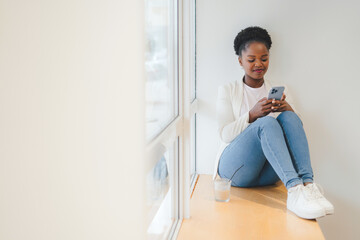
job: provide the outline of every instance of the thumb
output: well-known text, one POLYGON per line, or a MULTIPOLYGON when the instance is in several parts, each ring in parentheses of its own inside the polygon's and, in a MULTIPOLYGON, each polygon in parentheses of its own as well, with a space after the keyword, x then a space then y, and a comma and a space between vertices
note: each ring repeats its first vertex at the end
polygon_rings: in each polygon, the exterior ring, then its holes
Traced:
POLYGON ((263 97, 263 98, 258 101, 260 102, 262 102, 268 99, 265 97, 263 97))

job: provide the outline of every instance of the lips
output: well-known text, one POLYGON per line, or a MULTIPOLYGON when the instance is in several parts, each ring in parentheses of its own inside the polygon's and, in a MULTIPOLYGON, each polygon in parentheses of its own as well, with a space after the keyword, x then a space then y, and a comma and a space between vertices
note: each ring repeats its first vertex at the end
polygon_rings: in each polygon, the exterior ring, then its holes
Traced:
POLYGON ((265 70, 263 69, 254 69, 256 70, 252 70, 257 73, 261 73, 265 70))

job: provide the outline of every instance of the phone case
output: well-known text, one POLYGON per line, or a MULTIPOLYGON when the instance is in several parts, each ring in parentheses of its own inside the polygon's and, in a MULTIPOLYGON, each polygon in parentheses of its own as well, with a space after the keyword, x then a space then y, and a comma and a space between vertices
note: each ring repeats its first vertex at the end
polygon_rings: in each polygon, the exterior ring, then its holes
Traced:
POLYGON ((285 87, 281 86, 277 87, 273 87, 270 89, 268 99, 272 99, 281 100, 281 98, 283 94, 285 87))

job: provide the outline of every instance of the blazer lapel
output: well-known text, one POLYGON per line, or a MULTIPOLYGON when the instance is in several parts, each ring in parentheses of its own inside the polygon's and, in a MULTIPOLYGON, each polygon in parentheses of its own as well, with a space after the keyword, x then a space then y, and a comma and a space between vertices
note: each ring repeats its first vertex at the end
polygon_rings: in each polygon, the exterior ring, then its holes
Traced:
POLYGON ((235 83, 234 89, 233 102, 233 111, 235 119, 236 119, 241 116, 240 115, 241 106, 243 98, 243 83, 242 78, 241 80, 237 80, 235 83))

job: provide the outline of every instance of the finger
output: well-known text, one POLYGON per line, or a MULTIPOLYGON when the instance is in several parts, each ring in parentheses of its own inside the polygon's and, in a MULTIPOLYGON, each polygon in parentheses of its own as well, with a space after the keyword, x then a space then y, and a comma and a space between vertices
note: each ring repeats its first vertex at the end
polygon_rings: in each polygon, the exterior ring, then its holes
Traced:
POLYGON ((272 104, 273 106, 277 106, 282 103, 280 102, 282 101, 276 100, 272 100, 272 104))
POLYGON ((277 107, 275 111, 274 109, 274 112, 281 112, 282 111, 282 107, 277 107))
POLYGON ((272 112, 274 112, 278 111, 279 107, 280 106, 272 106, 271 109, 272 112))
POLYGON ((286 95, 283 93, 281 100, 282 101, 284 101, 286 99, 286 95))
POLYGON ((265 97, 261 99, 257 102, 262 102, 268 99, 265 97))
POLYGON ((263 114, 267 114, 271 112, 272 112, 271 106, 270 108, 264 109, 262 110, 263 114))
POLYGON ((273 99, 269 99, 265 102, 270 103, 271 103, 275 100, 273 99))
POLYGON ((278 112, 282 112, 285 111, 287 104, 281 104, 279 108, 278 107, 278 112))
POLYGON ((270 108, 272 106, 272 102, 273 101, 269 100, 265 102, 263 102, 262 106, 265 106, 270 108))
POLYGON ((285 103, 287 102, 282 102, 282 104, 280 100, 279 103, 280 104, 274 105, 272 107, 272 111, 275 112, 280 112, 284 110, 287 104, 285 103))
POLYGON ((265 111, 263 112, 267 114, 268 114, 272 112, 273 111, 270 107, 270 109, 268 109, 265 111))
POLYGON ((263 106, 262 108, 262 112, 271 112, 272 111, 271 106, 272 105, 266 105, 268 106, 263 106))
POLYGON ((271 105, 271 100, 270 103, 267 99, 266 101, 263 101, 259 103, 262 107, 264 106, 271 105))
POLYGON ((266 107, 270 106, 271 108, 271 99, 270 101, 269 100, 261 102, 261 107, 264 108, 262 107, 266 107))

